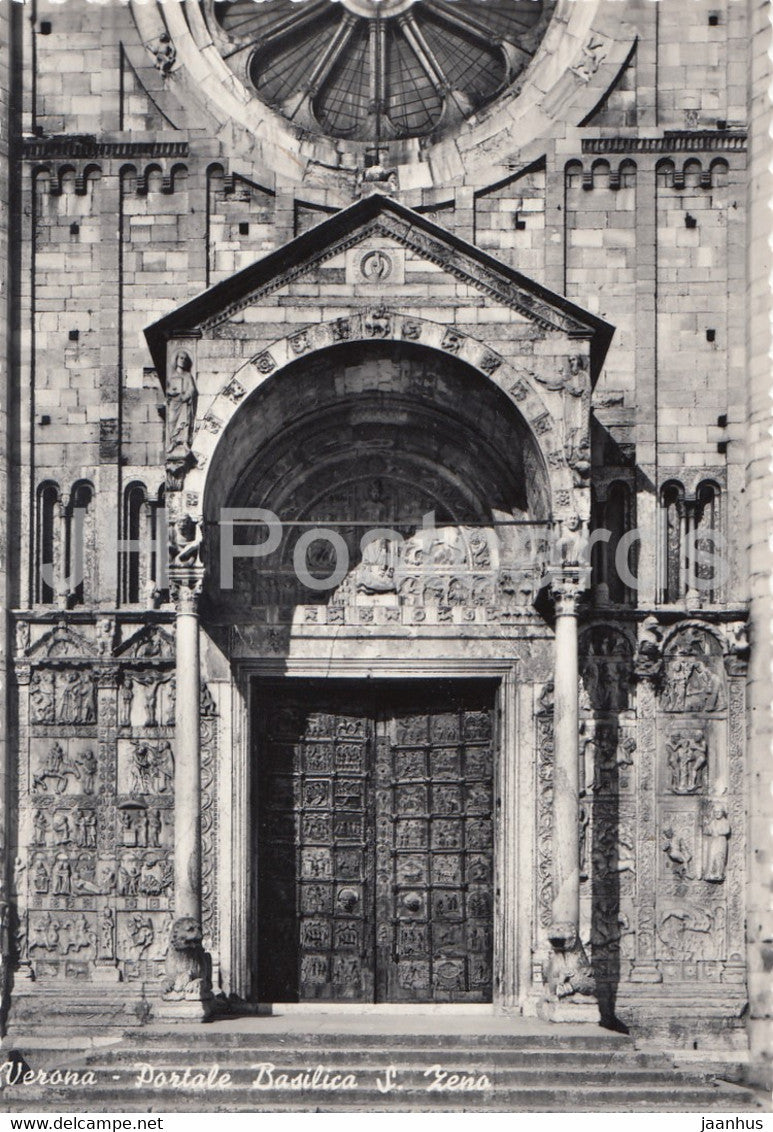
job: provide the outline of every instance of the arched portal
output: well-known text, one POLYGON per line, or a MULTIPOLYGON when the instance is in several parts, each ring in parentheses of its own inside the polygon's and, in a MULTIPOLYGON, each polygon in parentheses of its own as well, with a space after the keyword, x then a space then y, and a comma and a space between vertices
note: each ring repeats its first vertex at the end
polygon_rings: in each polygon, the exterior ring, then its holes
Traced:
POLYGON ((520 690, 516 676, 523 641, 549 634, 533 603, 551 548, 551 492, 547 467, 531 429, 504 391, 463 361, 413 344, 349 343, 296 361, 243 397, 210 458, 203 500, 206 591, 201 624, 217 640, 227 640, 237 695, 235 768, 233 878, 231 884, 235 982, 259 1001, 512 1002, 530 946, 530 916, 517 925, 516 879, 511 870, 518 752, 514 722, 520 690), (266 538, 268 512, 282 524, 273 553, 254 553, 266 538), (310 578, 298 576, 298 544, 307 539, 301 560, 310 578), (233 584, 224 584, 231 544, 233 584))
POLYGON ((292 366, 261 386, 234 416, 220 442, 207 477, 204 510, 208 597, 220 616, 240 619, 250 610, 283 609, 287 626, 290 609, 316 607, 304 622, 325 623, 323 605, 355 625, 366 608, 370 624, 383 623, 374 605, 394 624, 435 623, 457 607, 513 610, 530 603, 550 547, 550 492, 544 462, 528 427, 503 392, 464 363, 420 348, 383 344, 345 346, 292 366), (282 529, 271 554, 261 552, 270 540, 264 523, 250 522, 252 508, 275 516, 282 529))

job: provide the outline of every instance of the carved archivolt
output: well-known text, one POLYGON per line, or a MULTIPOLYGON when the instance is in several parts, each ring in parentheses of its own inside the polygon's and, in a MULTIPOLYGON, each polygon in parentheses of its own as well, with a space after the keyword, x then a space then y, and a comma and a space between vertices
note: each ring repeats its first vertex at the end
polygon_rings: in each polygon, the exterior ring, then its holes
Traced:
POLYGON ((527 370, 516 367, 479 340, 461 333, 449 338, 449 328, 426 320, 405 317, 394 312, 382 309, 377 312, 366 312, 320 324, 274 342, 234 375, 245 394, 233 399, 233 381, 229 381, 211 404, 205 407, 194 434, 191 449, 195 465, 185 476, 184 491, 192 518, 201 520, 209 476, 220 440, 236 412, 245 412, 244 401, 268 379, 302 356, 308 356, 310 363, 319 353, 343 340, 352 342, 401 341, 417 341, 434 350, 448 353, 471 366, 502 389, 513 402, 529 427, 547 468, 553 497, 553 514, 556 518, 576 514, 587 519, 587 492, 576 485, 564 451, 564 433, 560 402, 555 406, 558 417, 549 411, 538 383, 527 370))

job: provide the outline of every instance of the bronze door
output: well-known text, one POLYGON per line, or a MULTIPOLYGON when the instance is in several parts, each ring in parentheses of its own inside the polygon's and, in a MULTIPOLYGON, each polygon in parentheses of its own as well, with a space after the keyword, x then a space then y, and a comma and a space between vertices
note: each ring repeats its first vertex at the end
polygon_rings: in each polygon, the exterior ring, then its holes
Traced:
POLYGON ((493 854, 492 809, 493 766, 493 692, 449 681, 405 693, 389 683, 364 692, 361 685, 305 683, 292 697, 283 685, 263 692, 256 706, 258 848, 258 995, 261 1001, 455 1002, 492 1000, 493 854))

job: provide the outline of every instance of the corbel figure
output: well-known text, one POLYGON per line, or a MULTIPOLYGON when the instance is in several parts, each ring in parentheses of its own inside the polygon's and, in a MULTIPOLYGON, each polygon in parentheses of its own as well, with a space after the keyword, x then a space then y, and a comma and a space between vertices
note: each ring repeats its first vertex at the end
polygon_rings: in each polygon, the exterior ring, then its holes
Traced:
POLYGON ((748 635, 748 624, 744 621, 736 621, 726 627, 728 642, 728 649, 724 658, 725 668, 728 675, 733 676, 740 676, 745 675, 750 653, 750 643, 748 635))
POLYGON ((639 642, 634 671, 637 677, 657 681, 662 673, 663 663, 662 647, 663 631, 655 615, 648 615, 639 627, 639 642))

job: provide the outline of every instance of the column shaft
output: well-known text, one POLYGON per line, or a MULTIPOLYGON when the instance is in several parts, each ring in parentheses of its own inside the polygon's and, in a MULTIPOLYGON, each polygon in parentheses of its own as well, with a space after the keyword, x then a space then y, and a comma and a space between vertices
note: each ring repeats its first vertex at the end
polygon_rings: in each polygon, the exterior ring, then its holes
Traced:
POLYGON ((553 918, 555 923, 572 923, 577 929, 579 921, 579 757, 578 640, 576 611, 572 599, 558 598, 555 631, 554 726, 555 749, 553 819, 553 851, 554 867, 553 918))
POLYGON ((199 661, 199 624, 194 602, 190 609, 187 602, 180 601, 176 621, 176 689, 175 712, 176 743, 175 760, 175 857, 175 918, 192 917, 200 924, 201 916, 201 791, 199 693, 200 684, 199 661))

